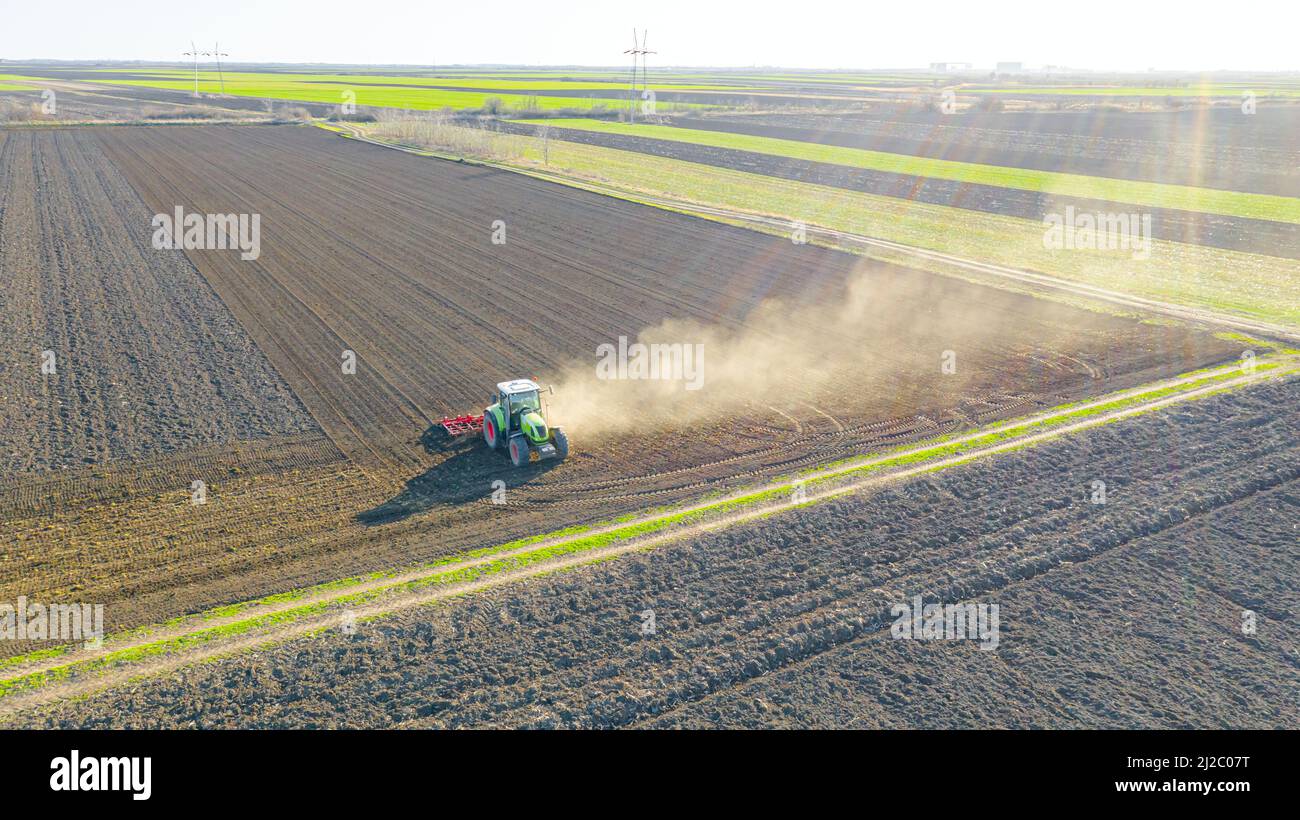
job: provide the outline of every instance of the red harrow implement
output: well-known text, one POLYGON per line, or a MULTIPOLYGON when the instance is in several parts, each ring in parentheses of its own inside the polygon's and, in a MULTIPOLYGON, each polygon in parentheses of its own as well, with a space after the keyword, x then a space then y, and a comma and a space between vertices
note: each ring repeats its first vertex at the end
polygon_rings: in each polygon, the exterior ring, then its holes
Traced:
POLYGON ((441 423, 443 427, 449 435, 456 436, 482 433, 483 415, 463 415, 452 418, 444 418, 441 423))

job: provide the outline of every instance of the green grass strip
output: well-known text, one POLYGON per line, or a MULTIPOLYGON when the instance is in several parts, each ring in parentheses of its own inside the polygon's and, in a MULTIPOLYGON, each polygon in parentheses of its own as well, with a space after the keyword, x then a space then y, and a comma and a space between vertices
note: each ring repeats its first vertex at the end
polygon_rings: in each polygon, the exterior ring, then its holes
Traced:
POLYGON ((545 121, 553 126, 602 133, 652 138, 726 149, 750 151, 780 157, 835 164, 849 167, 1039 192, 1141 206, 1167 208, 1300 224, 1300 199, 1288 197, 1028 169, 970 163, 773 138, 666 126, 566 118, 545 121))
MULTIPOLYGON (((425 111, 447 108, 457 110, 480 109, 497 99, 505 109, 517 112, 567 110, 583 112, 595 109, 616 109, 628 106, 627 99, 585 97, 557 97, 540 94, 450 90, 401 86, 385 86, 352 81, 335 83, 261 79, 247 80, 232 79, 228 74, 224 84, 215 79, 200 79, 198 86, 201 94, 260 98, 339 105, 346 103, 370 107, 425 111)), ((194 90, 193 80, 159 78, 143 80, 109 79, 88 81, 109 86, 124 86, 186 91, 194 90)), ((666 110, 698 108, 700 103, 661 103, 666 110)), ((208 101, 219 106, 220 99, 208 101)))

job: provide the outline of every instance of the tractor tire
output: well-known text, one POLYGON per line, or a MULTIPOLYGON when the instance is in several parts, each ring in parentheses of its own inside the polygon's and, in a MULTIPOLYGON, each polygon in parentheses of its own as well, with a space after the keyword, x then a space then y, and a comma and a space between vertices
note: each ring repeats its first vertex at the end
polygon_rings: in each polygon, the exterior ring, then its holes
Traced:
POLYGON ((521 436, 516 436, 511 439, 508 446, 511 460, 515 467, 523 467, 529 464, 531 452, 530 448, 526 440, 521 436))
POLYGON ((484 439, 489 449, 498 449, 501 445, 501 436, 499 431, 491 414, 485 413, 483 421, 483 431, 484 439))
POLYGON ((557 452, 557 460, 561 461, 567 458, 569 451, 569 446, 566 433, 561 429, 557 427, 554 431, 553 441, 557 452))

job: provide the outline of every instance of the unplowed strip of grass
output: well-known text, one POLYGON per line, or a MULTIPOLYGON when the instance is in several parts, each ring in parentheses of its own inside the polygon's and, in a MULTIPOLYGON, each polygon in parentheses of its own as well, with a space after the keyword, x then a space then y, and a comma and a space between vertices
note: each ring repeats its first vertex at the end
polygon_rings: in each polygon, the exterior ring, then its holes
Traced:
POLYGON ((545 121, 551 126, 676 141, 719 148, 749 151, 777 156, 903 174, 1048 193, 1068 197, 1300 224, 1300 198, 1239 192, 961 162, 749 135, 645 124, 567 118, 545 121))

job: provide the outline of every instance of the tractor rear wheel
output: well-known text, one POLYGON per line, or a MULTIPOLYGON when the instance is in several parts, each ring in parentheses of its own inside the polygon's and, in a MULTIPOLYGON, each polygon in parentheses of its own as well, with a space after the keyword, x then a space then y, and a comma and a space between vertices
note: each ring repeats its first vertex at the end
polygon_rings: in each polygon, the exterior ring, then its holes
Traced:
POLYGON ((515 467, 522 467, 527 465, 530 459, 531 451, 527 442, 522 436, 516 436, 510 440, 509 447, 509 452, 511 460, 515 467))
POLYGON ((498 430, 493 417, 490 413, 485 413, 483 421, 483 433, 485 441, 490 449, 497 449, 500 445, 500 431, 498 430))
POLYGON ((564 460, 567 456, 569 452, 569 446, 565 432, 557 427, 554 431, 554 444, 556 448, 558 460, 564 460))

